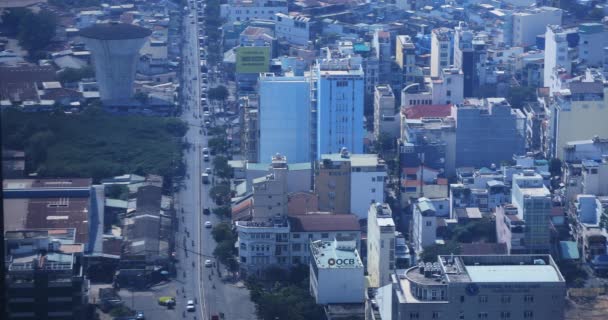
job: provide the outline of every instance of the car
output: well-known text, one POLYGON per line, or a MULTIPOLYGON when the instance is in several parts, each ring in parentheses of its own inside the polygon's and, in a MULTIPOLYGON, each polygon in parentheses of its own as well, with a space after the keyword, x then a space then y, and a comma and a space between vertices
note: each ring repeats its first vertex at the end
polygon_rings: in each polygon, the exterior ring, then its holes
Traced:
POLYGON ((208 259, 206 261, 205 259, 204 266, 207 267, 212 267, 212 261, 208 259))
POLYGON ((145 320, 144 312, 142 311, 137 311, 135 315, 135 319, 138 320, 145 320))
POLYGON ((204 155, 208 155, 209 153, 209 149, 206 147, 205 146, 202 150, 202 154, 204 155))
POLYGON ((205 155, 207 154, 203 155, 203 158, 204 162, 209 162, 210 160, 210 159, 209 155, 205 155))
POLYGON ((203 114, 205 117, 210 117, 211 115, 212 114, 208 111, 204 111, 203 114))
POLYGON ((203 109, 203 111, 209 111, 209 107, 208 106, 204 106, 203 109))
POLYGON ((187 303, 186 310, 189 312, 193 312, 195 311, 195 307, 194 302, 193 300, 188 300, 187 303))
POLYGON ((175 304, 175 298, 170 296, 165 296, 158 298, 158 303, 159 305, 170 306, 175 304))
POLYGON ((205 215, 209 215, 210 213, 210 208, 206 207, 203 209, 203 214, 205 215))
POLYGON ((212 174, 212 172, 211 168, 206 168, 205 171, 205 173, 210 174, 212 174))
POLYGON ((212 223, 210 221, 206 221, 205 224, 205 228, 210 228, 212 227, 212 223))

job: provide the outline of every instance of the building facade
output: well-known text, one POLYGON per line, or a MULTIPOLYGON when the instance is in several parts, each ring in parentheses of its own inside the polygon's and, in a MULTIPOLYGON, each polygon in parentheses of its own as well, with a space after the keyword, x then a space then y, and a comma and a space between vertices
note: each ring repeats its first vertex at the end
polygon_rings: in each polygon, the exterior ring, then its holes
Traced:
POLYGON ((277 153, 284 155, 291 163, 307 162, 311 161, 310 141, 311 137, 310 126, 311 108, 310 101, 310 79, 306 77, 289 76, 279 77, 272 74, 264 74, 260 77, 259 84, 259 155, 258 162, 263 163, 268 161, 277 153))
POLYGON ((364 74, 360 65, 351 65, 350 60, 342 60, 331 59, 319 61, 315 68, 316 86, 312 89, 316 90, 316 111, 317 115, 316 128, 316 152, 317 158, 323 154, 338 152, 344 147, 354 153, 363 153, 363 143, 364 129, 363 122, 364 92, 364 74))
POLYGON ((566 291, 565 281, 551 255, 490 255, 453 256, 439 256, 437 262, 424 264, 409 269, 403 273, 393 275, 391 288, 377 300, 389 299, 390 303, 380 304, 381 313, 391 314, 391 319, 403 320, 416 319, 424 320, 443 319, 564 319, 564 311, 566 291))
POLYGON ((369 278, 369 285, 376 288, 381 287, 391 282, 391 275, 395 268, 395 239, 396 235, 395 224, 392 217, 392 211, 388 204, 384 203, 374 203, 369 208, 367 224, 367 270, 369 278))
POLYGON ((379 85, 375 87, 374 100, 374 133, 375 139, 379 140, 382 133, 394 136, 394 130, 391 130, 391 123, 399 123, 395 119, 395 97, 390 85, 379 85), (393 120, 389 122, 389 118, 393 120))

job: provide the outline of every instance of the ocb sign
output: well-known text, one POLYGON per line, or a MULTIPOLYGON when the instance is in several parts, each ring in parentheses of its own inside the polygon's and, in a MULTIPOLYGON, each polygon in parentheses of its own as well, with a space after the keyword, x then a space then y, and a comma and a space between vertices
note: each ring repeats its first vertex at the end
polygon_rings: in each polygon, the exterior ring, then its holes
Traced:
POLYGON ((329 260, 328 258, 328 263, 330 266, 337 265, 354 265, 355 263, 355 259, 338 259, 330 258, 329 260))

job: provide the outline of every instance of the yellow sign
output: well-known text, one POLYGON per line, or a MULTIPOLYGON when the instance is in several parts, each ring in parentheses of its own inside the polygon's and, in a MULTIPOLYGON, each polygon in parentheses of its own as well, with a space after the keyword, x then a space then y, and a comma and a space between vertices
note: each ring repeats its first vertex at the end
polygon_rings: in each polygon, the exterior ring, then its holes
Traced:
POLYGON ((238 47, 236 50, 236 73, 253 73, 268 72, 269 68, 270 56, 270 47, 238 47))

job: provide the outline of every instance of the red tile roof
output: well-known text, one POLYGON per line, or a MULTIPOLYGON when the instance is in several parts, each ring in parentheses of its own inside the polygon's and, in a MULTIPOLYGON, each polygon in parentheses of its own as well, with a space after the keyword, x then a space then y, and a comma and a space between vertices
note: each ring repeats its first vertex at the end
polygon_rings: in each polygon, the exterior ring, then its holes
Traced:
POLYGON ((416 119, 433 117, 438 118, 448 117, 451 113, 451 109, 452 105, 447 104, 445 105, 416 105, 407 107, 403 109, 402 113, 409 119, 416 119))
POLYGON ((313 213, 309 214, 293 216, 289 217, 292 232, 309 232, 332 231, 360 231, 360 226, 356 215, 350 214, 313 213))

